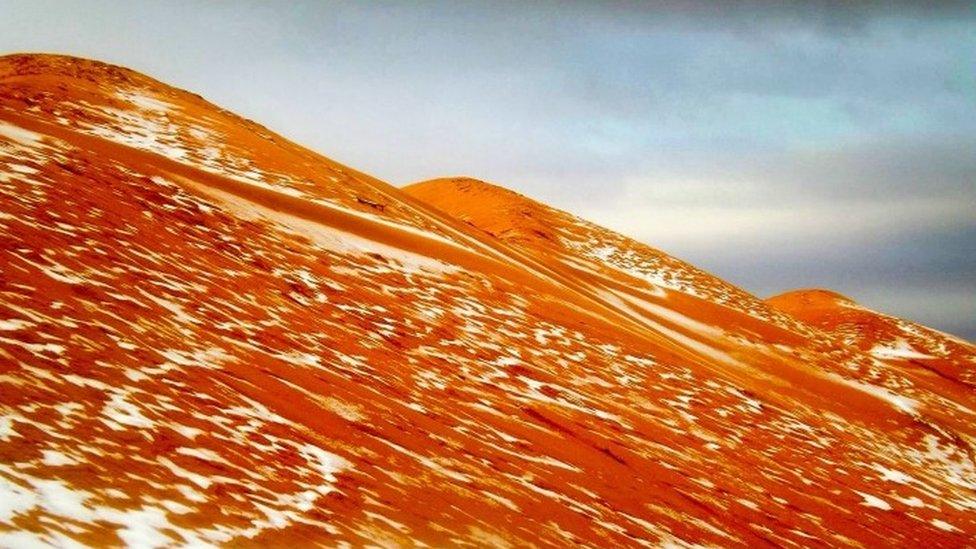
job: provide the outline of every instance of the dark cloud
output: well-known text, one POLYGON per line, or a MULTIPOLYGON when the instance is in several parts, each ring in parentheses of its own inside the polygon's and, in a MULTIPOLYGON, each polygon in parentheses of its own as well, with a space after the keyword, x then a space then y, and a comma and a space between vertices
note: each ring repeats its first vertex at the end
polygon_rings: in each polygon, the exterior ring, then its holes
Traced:
POLYGON ((937 230, 887 236, 868 242, 834 242, 828 246, 792 249, 781 247, 733 247, 719 251, 712 249, 687 250, 686 256, 706 268, 725 273, 729 280, 752 288, 761 295, 768 296, 799 287, 826 287, 836 289, 867 306, 928 325, 976 341, 976 326, 972 321, 976 306, 976 220, 963 229, 950 231, 937 230))

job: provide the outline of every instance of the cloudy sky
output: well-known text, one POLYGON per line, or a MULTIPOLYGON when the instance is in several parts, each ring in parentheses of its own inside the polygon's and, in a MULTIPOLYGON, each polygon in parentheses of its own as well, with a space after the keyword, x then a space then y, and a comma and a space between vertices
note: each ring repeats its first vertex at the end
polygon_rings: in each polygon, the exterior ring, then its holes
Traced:
POLYGON ((496 2, 296 3, 0 0, 0 53, 52 50, 123 64, 202 95, 336 159, 397 184, 448 175, 469 175, 495 182, 616 229, 687 260, 763 296, 798 287, 829 287, 876 308, 976 340, 976 7, 948 4, 922 10, 898 3, 739 3, 733 8, 698 3, 496 2))

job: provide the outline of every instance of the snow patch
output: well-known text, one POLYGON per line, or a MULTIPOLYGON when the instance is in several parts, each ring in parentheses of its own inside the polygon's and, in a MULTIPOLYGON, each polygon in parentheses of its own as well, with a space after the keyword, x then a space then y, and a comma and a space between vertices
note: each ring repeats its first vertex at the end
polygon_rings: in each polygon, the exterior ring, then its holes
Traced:
POLYGON ((928 359, 933 358, 932 355, 925 354, 918 351, 902 338, 887 344, 877 344, 868 352, 873 356, 880 359, 928 359))
POLYGON ((891 505, 884 500, 873 495, 857 491, 854 491, 863 498, 861 505, 880 509, 888 511, 892 509, 891 505))
POLYGON ((23 145, 33 146, 41 142, 42 135, 22 128, 0 120, 0 135, 11 140, 23 145))

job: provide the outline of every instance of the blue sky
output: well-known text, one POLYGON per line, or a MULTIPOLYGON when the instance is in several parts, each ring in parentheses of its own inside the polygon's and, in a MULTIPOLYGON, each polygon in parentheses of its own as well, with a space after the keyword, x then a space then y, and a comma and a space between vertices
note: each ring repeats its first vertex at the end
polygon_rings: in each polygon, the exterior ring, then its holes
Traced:
POLYGON ((55 51, 123 64, 202 95, 336 159, 397 184, 448 175, 469 175, 501 184, 641 239, 764 296, 797 287, 829 287, 876 308, 976 340, 976 7, 941 2, 922 9, 907 3, 698 3, 474 2, 295 3, 0 0, 0 52, 55 51))

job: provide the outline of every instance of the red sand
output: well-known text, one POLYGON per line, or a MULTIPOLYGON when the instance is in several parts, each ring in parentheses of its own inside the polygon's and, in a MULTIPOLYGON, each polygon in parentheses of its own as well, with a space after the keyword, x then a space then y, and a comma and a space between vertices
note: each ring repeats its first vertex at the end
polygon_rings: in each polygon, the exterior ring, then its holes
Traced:
POLYGON ((963 546, 976 534, 974 346, 925 328, 874 313, 832 294, 809 292, 773 297, 768 303, 666 254, 501 188, 471 179, 436 180, 400 190, 318 155, 201 99, 126 69, 62 56, 8 56, 0 65, 0 547, 24 543, 277 545, 616 546, 963 546))

